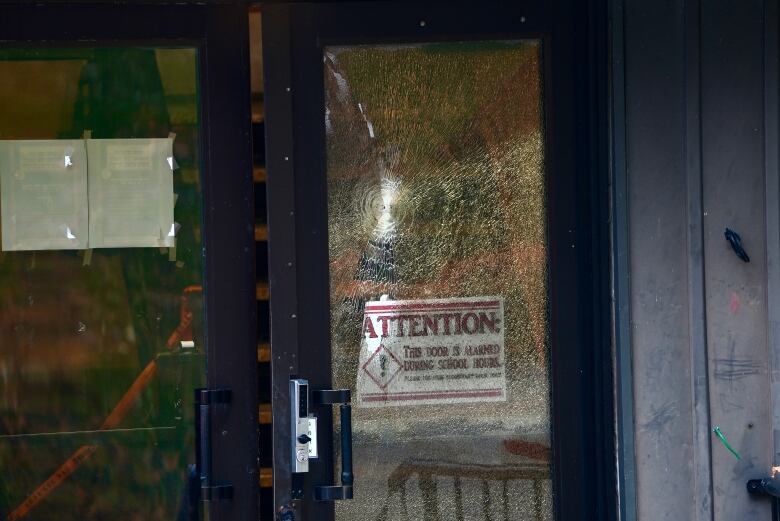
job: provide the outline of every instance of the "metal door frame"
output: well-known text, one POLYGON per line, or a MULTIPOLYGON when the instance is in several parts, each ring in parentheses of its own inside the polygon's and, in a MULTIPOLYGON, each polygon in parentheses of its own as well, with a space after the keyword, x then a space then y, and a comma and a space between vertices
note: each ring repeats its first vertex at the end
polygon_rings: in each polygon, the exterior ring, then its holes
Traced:
POLYGON ((101 2, 79 4, 51 3, 0 4, 0 43, 3 47, 68 46, 172 45, 193 46, 199 49, 199 72, 203 198, 202 207, 204 278, 207 325, 207 386, 232 388, 232 403, 212 422, 212 472, 215 480, 232 483, 234 490, 233 500, 208 503, 211 519, 258 521, 258 412, 257 395, 254 213, 250 124, 248 8, 240 2, 178 5, 164 2, 150 4, 101 2))
MULTIPOLYGON (((291 376, 308 378, 312 388, 329 388, 330 381, 327 227, 324 169, 324 125, 319 124, 323 103, 321 47, 325 44, 440 41, 464 39, 542 37, 544 41, 545 106, 550 245, 551 345, 554 504, 557 520, 617 519, 615 411, 610 296, 609 157, 606 6, 601 1, 581 2, 562 0, 553 4, 534 1, 512 6, 497 2, 416 5, 382 2, 311 4, 266 4, 262 6, 267 135, 269 238, 274 444, 274 492, 276 512, 291 504, 288 383, 291 376)), ((333 507, 305 500, 295 505, 301 521, 333 519, 333 507)), ((311 483, 333 482, 333 459, 324 457, 307 475, 304 493, 311 498, 311 483)), ((331 417, 319 417, 319 450, 332 446, 331 417)))

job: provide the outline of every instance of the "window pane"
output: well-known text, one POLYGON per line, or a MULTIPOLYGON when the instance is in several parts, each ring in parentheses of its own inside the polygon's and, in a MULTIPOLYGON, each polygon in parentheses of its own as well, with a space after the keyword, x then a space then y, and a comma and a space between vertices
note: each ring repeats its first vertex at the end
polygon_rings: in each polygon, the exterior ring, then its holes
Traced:
POLYGON ((172 520, 188 512, 188 465, 194 463, 192 390, 205 382, 205 346, 202 286, 200 153, 197 50, 193 48, 81 48, 63 49, 0 49, 0 130, 4 248, 0 257, 0 516, 33 520, 172 520), (61 246, 40 228, 47 227, 55 234, 59 223, 66 246, 61 246), (89 226, 71 225, 68 215, 80 210, 89 226))
POLYGON ((324 52, 325 76, 333 385, 353 389, 355 500, 336 503, 337 519, 551 519, 546 206, 542 112, 541 46, 538 41, 490 41, 387 46, 329 47, 324 52))

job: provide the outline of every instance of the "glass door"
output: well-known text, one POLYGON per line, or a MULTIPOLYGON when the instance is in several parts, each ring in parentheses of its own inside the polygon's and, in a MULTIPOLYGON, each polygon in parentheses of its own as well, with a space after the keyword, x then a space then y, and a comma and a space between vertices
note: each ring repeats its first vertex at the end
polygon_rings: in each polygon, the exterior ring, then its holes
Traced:
POLYGON ((332 379, 334 387, 350 389, 355 402, 352 417, 355 499, 336 502, 336 520, 358 520, 368 511, 371 518, 401 519, 413 512, 424 512, 432 519, 552 519, 550 467, 550 423, 548 357, 548 261, 541 59, 544 48, 539 40, 485 40, 419 44, 324 47, 332 379))
MULTIPOLYGON (((251 255, 232 256, 233 267, 246 270, 247 288, 237 287, 238 278, 220 278, 226 253, 211 249, 221 228, 241 223, 251 229, 251 209, 238 205, 215 220, 212 209, 221 191, 251 189, 248 143, 232 147, 235 158, 213 153, 213 131, 242 116, 247 108, 229 107, 225 115, 216 115, 207 108, 217 101, 205 45, 214 34, 205 17, 210 14, 220 21, 247 22, 235 7, 163 9, 103 7, 68 9, 51 7, 47 9, 12 8, 0 26, 0 202, 2 248, 0 270, 0 517, 10 520, 27 519, 96 520, 100 519, 195 520, 203 516, 202 501, 216 484, 228 485, 249 510, 238 514, 232 501, 209 509, 217 520, 253 517, 243 470, 229 474, 218 463, 222 438, 236 440, 238 447, 255 444, 247 462, 256 462, 256 431, 229 424, 235 407, 254 411, 252 375, 239 373, 230 381, 224 375, 253 345, 251 293, 253 288, 251 255), (196 389, 228 388, 233 399, 207 410, 196 406, 196 389), (136 23, 152 15, 162 23, 188 18, 188 23, 139 29, 136 23), (100 37, 99 26, 121 19, 112 38, 100 37), (215 189, 215 173, 232 170, 234 179, 215 189), (248 321, 230 339, 222 336, 234 321, 248 321), (55 20, 68 31, 52 29, 55 20), (225 284, 233 294, 216 289, 225 284)), ((251 243, 251 234, 229 234, 222 245, 238 250, 251 243)), ((246 53, 240 34, 222 52, 246 53)), ((230 133, 242 136, 240 124, 230 133)))
POLYGON ((577 11, 572 5, 508 7, 490 4, 467 8, 381 4, 369 6, 277 7, 264 12, 266 54, 271 275, 273 295, 285 293, 284 302, 272 301, 272 343, 275 397, 274 418, 276 447, 291 447, 274 457, 277 510, 297 513, 305 520, 489 520, 608 519, 610 509, 596 491, 609 484, 592 472, 609 467, 612 457, 594 437, 612 406, 592 391, 602 381, 591 363, 609 355, 608 338, 597 338, 605 293, 592 282, 604 268, 594 216, 601 211, 596 200, 598 176, 586 147, 591 124, 586 69, 577 73, 576 64, 587 57, 587 29, 578 36, 569 26, 577 11), (287 102, 293 129, 282 123, 287 102), (289 58, 277 54, 289 44, 289 58), (274 278, 274 270, 295 274, 274 278))

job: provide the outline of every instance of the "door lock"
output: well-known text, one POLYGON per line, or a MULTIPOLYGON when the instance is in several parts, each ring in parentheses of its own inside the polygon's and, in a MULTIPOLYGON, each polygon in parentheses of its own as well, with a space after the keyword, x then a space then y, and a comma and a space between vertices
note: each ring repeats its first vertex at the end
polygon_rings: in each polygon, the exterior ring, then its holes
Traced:
MULTIPOLYGON (((291 427, 291 455, 292 479, 291 499, 303 499, 303 474, 308 472, 310 460, 318 458, 317 439, 317 418, 309 412, 309 399, 310 393, 308 379, 290 379, 291 427)), ((339 405, 341 434, 341 485, 320 485, 314 487, 314 498, 318 501, 332 501, 353 498, 352 443, 351 402, 350 391, 345 389, 337 390, 317 390, 311 392, 312 402, 317 406, 339 405)))
POLYGON ((316 419, 309 412, 309 388, 308 381, 304 379, 291 379, 290 384, 291 414, 291 447, 292 455, 291 460, 293 473, 304 473, 309 471, 309 460, 317 457, 316 436, 316 419))

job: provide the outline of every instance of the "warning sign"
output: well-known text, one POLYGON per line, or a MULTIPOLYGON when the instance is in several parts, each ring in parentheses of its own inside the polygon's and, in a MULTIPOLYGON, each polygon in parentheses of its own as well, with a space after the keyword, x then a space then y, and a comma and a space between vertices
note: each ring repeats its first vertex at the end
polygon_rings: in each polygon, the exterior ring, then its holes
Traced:
POLYGON ((506 388, 504 344, 503 297, 491 297, 367 302, 365 306, 360 362, 357 383, 359 405, 365 407, 378 407, 399 405, 502 401, 506 400, 506 388))

